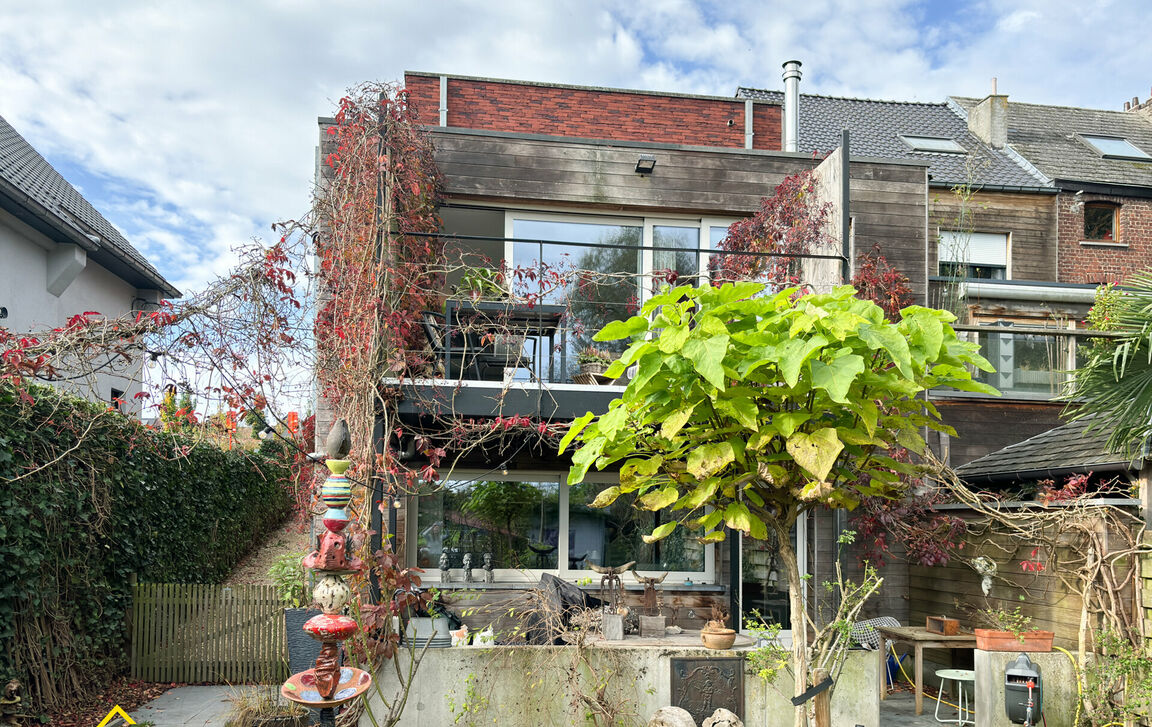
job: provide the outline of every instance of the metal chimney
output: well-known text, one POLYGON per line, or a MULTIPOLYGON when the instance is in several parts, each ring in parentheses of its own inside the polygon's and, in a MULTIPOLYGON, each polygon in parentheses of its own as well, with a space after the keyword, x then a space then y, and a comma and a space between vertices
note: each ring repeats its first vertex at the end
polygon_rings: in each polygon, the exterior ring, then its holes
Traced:
POLYGON ((783 150, 787 152, 798 152, 799 115, 799 84, 802 74, 800 70, 801 62, 797 60, 790 60, 783 64, 784 71, 782 75, 784 83, 783 132, 783 150))

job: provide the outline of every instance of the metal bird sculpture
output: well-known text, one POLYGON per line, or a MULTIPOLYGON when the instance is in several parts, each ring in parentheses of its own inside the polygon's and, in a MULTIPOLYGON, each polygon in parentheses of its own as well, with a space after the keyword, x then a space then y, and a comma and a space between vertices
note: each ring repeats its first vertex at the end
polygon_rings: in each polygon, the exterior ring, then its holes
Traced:
POLYGON ((327 438, 325 448, 325 452, 328 458, 337 460, 344 459, 350 453, 351 447, 351 442, 349 429, 346 421, 342 418, 337 421, 333 426, 327 438))

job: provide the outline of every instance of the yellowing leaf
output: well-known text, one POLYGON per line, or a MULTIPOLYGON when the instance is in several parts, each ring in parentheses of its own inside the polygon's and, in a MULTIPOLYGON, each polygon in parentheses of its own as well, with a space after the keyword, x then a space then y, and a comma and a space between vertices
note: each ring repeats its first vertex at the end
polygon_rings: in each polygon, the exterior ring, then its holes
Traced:
POLYGON ((786 449, 796 462, 817 479, 822 480, 826 479, 843 447, 835 429, 826 427, 809 434, 798 432, 787 438, 786 449))
POLYGON ((600 492, 591 504, 592 508, 602 508, 610 505, 621 495, 621 488, 618 486, 612 486, 600 492))
POLYGON ((656 511, 664 508, 676 502, 679 498, 679 493, 675 486, 670 485, 658 490, 650 492, 639 498, 640 504, 646 509, 650 511, 656 511))
POLYGON ((689 455, 687 463, 688 472, 701 480, 718 471, 728 464, 734 461, 735 455, 732 445, 727 442, 722 442, 702 445, 695 448, 689 455))
POLYGON ((641 535, 643 541, 650 544, 661 540, 671 534, 678 524, 675 520, 661 525, 654 529, 650 535, 641 535))
POLYGON ((661 428, 661 436, 670 440, 679 432, 691 417, 697 403, 693 403, 690 407, 683 408, 674 412, 665 419, 661 428))

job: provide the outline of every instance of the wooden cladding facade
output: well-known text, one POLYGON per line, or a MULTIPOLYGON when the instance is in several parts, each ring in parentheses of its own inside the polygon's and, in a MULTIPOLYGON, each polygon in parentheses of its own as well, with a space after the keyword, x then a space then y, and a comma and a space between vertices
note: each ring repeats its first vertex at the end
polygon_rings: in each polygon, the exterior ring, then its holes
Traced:
MULTIPOLYGON (((1005 401, 997 399, 968 397, 946 398, 934 397, 934 403, 940 411, 944 422, 956 430, 957 436, 949 438, 947 444, 947 464, 956 467, 1061 425, 1060 414, 1064 408, 1064 403, 1045 401, 1005 401)), ((936 434, 932 434, 931 441, 937 454, 943 456, 943 449, 936 434)))
MULTIPOLYGON (((819 163, 809 155, 690 147, 596 143, 560 138, 431 129, 437 163, 445 178, 445 197, 454 202, 475 201, 508 205, 543 205, 557 209, 601 213, 659 213, 744 216, 753 213, 787 175, 814 168, 819 163), (652 154, 657 160, 654 172, 644 176, 635 172, 639 154, 652 154)), ((855 253, 859 256, 877 245, 892 264, 909 277, 919 303, 926 299, 927 272, 925 254, 927 215, 927 175, 925 165, 879 161, 852 161, 850 168, 850 205, 855 253)))
POLYGON ((1057 278, 1057 208, 1055 194, 985 191, 977 190, 971 199, 964 203, 952 190, 935 188, 931 192, 929 212, 928 263, 933 276, 938 273, 939 231, 950 231, 1003 234, 1009 235, 1010 279, 1055 282, 1057 278))

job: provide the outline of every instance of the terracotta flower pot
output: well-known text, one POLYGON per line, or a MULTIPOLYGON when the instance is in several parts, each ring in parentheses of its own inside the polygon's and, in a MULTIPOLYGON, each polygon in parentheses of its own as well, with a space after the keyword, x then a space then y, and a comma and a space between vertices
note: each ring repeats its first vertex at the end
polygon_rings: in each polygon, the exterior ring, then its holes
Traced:
POLYGON ((703 644, 708 648, 718 650, 730 649, 733 645, 736 637, 736 632, 732 629, 718 629, 716 630, 701 630, 701 637, 703 644))
POLYGON ((1022 632, 1019 638, 1010 631, 976 628, 974 632, 976 639, 976 647, 981 650, 1003 652, 1048 652, 1052 651, 1054 632, 1041 630, 1022 632))

